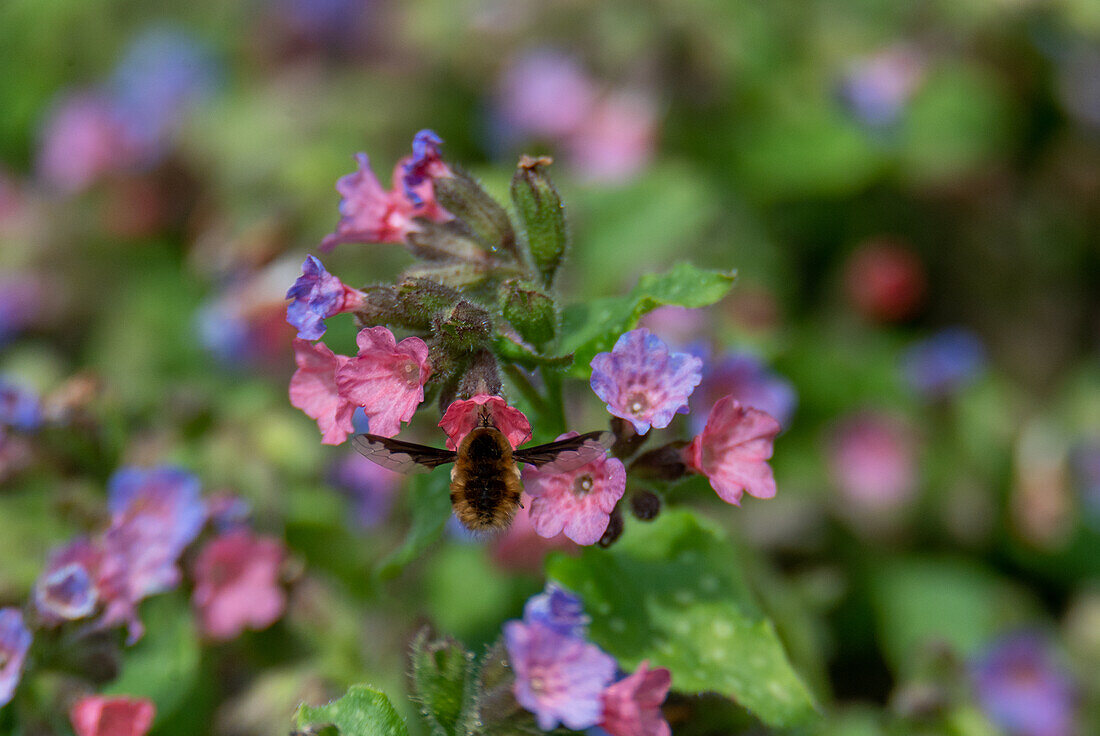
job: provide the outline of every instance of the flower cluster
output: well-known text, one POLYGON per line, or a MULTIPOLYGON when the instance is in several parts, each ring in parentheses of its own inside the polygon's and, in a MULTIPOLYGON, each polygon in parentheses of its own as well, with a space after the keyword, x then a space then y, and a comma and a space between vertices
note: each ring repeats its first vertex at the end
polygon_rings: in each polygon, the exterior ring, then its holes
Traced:
MULTIPOLYGON (((286 553, 280 540, 255 535, 247 524, 247 506, 234 497, 218 496, 204 504, 198 478, 179 468, 163 466, 151 468, 126 467, 117 471, 108 482, 108 527, 92 537, 79 537, 54 550, 35 586, 33 597, 37 625, 53 629, 67 622, 94 619, 92 625, 78 630, 76 641, 92 632, 123 625, 128 629, 127 644, 134 644, 145 632, 137 611, 142 599, 176 588, 182 580, 181 557, 199 537, 207 521, 214 527, 213 537, 199 551, 193 567, 193 600, 201 632, 213 641, 234 638, 246 628, 261 629, 279 619, 286 605, 279 574, 286 553)), ((82 701, 73 711, 73 724, 79 734, 116 734, 124 721, 136 723, 128 733, 145 733, 153 712, 136 703, 92 698, 82 701)), ((0 616, 0 704, 11 698, 33 637, 17 609, 3 609, 0 616)))
MULTIPOLYGON (((437 396, 447 448, 455 452, 474 427, 495 426, 515 449, 531 439, 535 430, 525 414, 505 399, 503 374, 541 418, 554 417, 554 404, 561 404, 560 380, 573 357, 553 355, 561 322, 551 286, 568 244, 561 202, 546 173, 550 160, 522 157, 512 183, 513 202, 522 228, 516 228, 509 213, 465 173, 442 160, 440 137, 425 129, 413 139, 412 154, 397 162, 391 191, 383 190, 361 154, 362 170, 338 181, 343 219, 321 245, 324 250, 340 242, 399 242, 420 261, 394 283, 352 288, 327 271, 316 256, 306 257, 301 275, 287 291, 287 321, 299 331, 293 347, 298 368, 289 382, 290 403, 316 421, 324 444, 342 444, 355 429, 352 418, 361 411, 373 436, 394 437, 430 395, 437 396), (326 333, 325 320, 342 313, 351 313, 359 326, 357 356, 340 355, 318 340, 326 333), (414 332, 399 342, 392 329, 414 332)), ((612 350, 591 357, 590 387, 611 413, 615 439, 611 454, 577 456, 580 465, 544 461, 522 468, 525 508, 520 522, 542 539, 564 538, 578 545, 611 544, 625 529, 620 507, 631 476, 640 481, 674 481, 692 473, 705 475, 721 499, 737 506, 745 492, 761 499, 775 496, 776 486, 768 460, 781 425, 768 411, 788 422, 795 400, 792 388, 751 356, 731 356, 705 372, 702 357, 674 350, 646 327, 619 334, 612 350), (626 463, 655 429, 670 428, 678 414, 688 414, 691 396, 705 382, 700 398, 711 406, 691 442, 674 441, 626 463)), ((649 488, 635 488, 629 503, 638 519, 650 520, 660 512, 661 496, 649 488)), ((416 463, 378 457, 389 468, 415 469, 416 463)), ((561 410, 557 441, 579 436, 566 430, 561 410)))
POLYGON ((642 662, 634 673, 616 680, 617 667, 613 658, 586 639, 587 620, 580 598, 551 582, 545 592, 531 598, 525 605, 523 619, 507 622, 504 627, 504 638, 510 664, 515 674, 513 693, 518 703, 535 715, 539 728, 549 731, 561 724, 575 731, 598 726, 612 736, 669 736, 670 729, 660 710, 671 684, 671 673, 665 668, 650 669, 647 662, 642 662))

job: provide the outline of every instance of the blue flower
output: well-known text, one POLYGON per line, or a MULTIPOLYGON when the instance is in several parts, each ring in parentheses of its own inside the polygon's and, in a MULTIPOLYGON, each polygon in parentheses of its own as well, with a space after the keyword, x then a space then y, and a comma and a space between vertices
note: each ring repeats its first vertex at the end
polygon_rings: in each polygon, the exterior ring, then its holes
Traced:
POLYGON ((416 206, 424 205, 424 201, 417 189, 425 182, 431 180, 440 174, 440 169, 447 168, 442 164, 441 149, 442 139, 434 132, 428 129, 424 129, 415 134, 412 146, 413 156, 403 166, 402 184, 405 195, 412 204, 416 206))
POLYGON ((32 640, 31 632, 27 628, 19 609, 12 607, 0 609, 0 707, 7 704, 11 699, 22 674, 23 665, 32 640))
POLYGON ((915 391, 929 399, 942 399, 951 397, 973 381, 982 373, 986 365, 986 355, 984 345, 978 336, 964 328, 947 328, 907 348, 901 359, 903 373, 908 383, 915 391))
POLYGON ((42 419, 41 403, 38 396, 28 390, 0 378, 0 425, 6 426, 25 431, 34 431, 41 425, 42 419))
POLYGON ((298 338, 309 340, 316 340, 321 338, 326 330, 323 320, 336 314, 356 308, 362 304, 363 294, 346 286, 339 279, 328 272, 318 258, 310 254, 302 265, 302 274, 286 293, 286 298, 293 300, 287 309, 287 322, 299 330, 298 338))
POLYGON ((580 598, 553 582, 549 582, 544 592, 531 597, 525 604, 523 618, 526 623, 531 624, 538 622, 562 634, 583 638, 590 618, 583 613, 583 604, 580 598))

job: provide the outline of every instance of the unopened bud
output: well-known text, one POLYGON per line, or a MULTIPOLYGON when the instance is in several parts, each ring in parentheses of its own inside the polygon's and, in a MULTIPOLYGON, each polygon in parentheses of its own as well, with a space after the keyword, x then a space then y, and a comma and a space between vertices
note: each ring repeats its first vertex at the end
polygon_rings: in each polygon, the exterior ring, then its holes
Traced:
POLYGON ((465 372, 461 377, 457 393, 457 398, 468 399, 481 394, 500 395, 502 391, 502 384, 498 365, 495 355, 489 350, 481 350, 475 354, 465 372))
POLYGON ((676 441, 642 454, 631 463, 629 470, 630 474, 641 479, 671 481, 681 478, 688 472, 682 456, 682 449, 688 444, 683 441, 676 441))
POLYGON ((616 505, 610 514, 608 525, 602 537, 598 540, 597 544, 603 548, 608 548, 621 536, 624 530, 624 521, 620 505, 616 505))
POLYGON ((433 183, 436 199, 445 209, 465 224, 473 235, 492 251, 503 251, 514 257, 517 253, 515 232, 505 209, 498 203, 469 175, 452 167, 452 176, 436 178, 433 183))
POLYGON ((461 300, 448 312, 438 314, 432 321, 433 338, 452 356, 465 355, 477 351, 488 343, 492 329, 492 319, 487 311, 466 300, 461 300))
POLYGON ((644 490, 633 492, 631 499, 631 509, 634 516, 640 520, 645 521, 650 521, 656 518, 660 511, 662 503, 660 498, 655 492, 644 490))
POLYGON ((554 339, 557 327, 556 305, 552 297, 543 292, 533 284, 516 281, 508 281, 501 290, 501 305, 503 316, 512 324, 523 339, 536 347, 540 347, 554 339))
POLYGON ((552 160, 546 157, 534 158, 522 156, 512 181, 511 190, 512 198, 525 231, 528 251, 544 285, 550 286, 565 254, 568 244, 568 233, 564 209, 560 195, 549 178, 547 168, 552 160))
POLYGON ((648 434, 639 434, 630 421, 615 416, 611 420, 611 428, 616 440, 611 448, 611 452, 616 458, 623 459, 631 457, 648 439, 648 434))

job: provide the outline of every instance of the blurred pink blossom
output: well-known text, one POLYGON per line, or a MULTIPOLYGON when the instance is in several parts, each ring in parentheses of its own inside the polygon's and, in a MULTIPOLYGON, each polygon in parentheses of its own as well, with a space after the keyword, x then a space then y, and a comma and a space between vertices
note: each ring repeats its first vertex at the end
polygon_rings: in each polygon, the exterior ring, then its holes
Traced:
POLYGON ((273 538, 256 536, 248 529, 238 529, 213 539, 201 550, 194 564, 195 585, 193 603, 198 612, 200 628, 204 635, 215 640, 233 639, 246 629, 261 630, 278 620, 285 608, 286 596, 279 582, 280 570, 285 557, 284 544, 273 538))

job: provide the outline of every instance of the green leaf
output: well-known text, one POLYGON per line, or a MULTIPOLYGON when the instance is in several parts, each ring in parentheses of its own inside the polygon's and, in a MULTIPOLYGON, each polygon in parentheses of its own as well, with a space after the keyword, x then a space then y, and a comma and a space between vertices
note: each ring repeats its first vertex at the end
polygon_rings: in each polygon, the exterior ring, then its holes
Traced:
POLYGON ((142 640, 125 652, 121 676, 104 689, 104 693, 149 698, 154 702, 158 715, 167 717, 182 704, 196 683, 200 664, 200 649, 188 602, 179 592, 152 597, 141 606, 140 615, 146 630, 142 640))
POLYGON ((631 669, 647 658, 652 666, 669 668, 675 690, 687 693, 717 692, 734 699, 770 726, 785 727, 810 721, 815 713, 811 696, 789 662, 772 624, 760 613, 743 578, 735 550, 719 529, 696 518, 690 511, 667 511, 648 524, 632 524, 625 535, 607 551, 589 548, 577 559, 558 554, 549 562, 548 575, 581 595, 592 620, 590 635, 593 641, 617 658, 624 669, 631 669))
POLYGON ((444 472, 434 472, 426 475, 416 476, 407 497, 412 514, 412 524, 402 545, 378 563, 376 573, 383 580, 392 579, 401 573, 405 566, 418 557, 425 549, 438 540, 451 513, 448 475, 444 472))
POLYGON ((385 694, 366 685, 354 685, 339 699, 318 707, 300 706, 297 713, 297 724, 299 728, 329 725, 335 726, 341 736, 408 736, 408 729, 385 694))
POLYGON ((471 736, 478 733, 480 728, 477 693, 478 667, 473 655, 453 639, 429 641, 427 628, 423 628, 413 641, 411 658, 413 691, 421 706, 420 713, 434 736, 471 736))
POLYGON ((869 584, 881 642, 887 661, 903 676, 923 647, 932 642, 945 643, 962 656, 972 654, 1000 632, 1026 621, 1037 611, 1037 606, 1021 589, 975 562, 960 559, 902 558, 879 563, 871 572, 869 584))
POLYGON ((736 272, 700 269, 687 262, 680 262, 665 274, 647 274, 640 278, 638 284, 626 296, 605 298, 572 305, 565 309, 561 328, 563 336, 560 353, 574 352, 573 375, 584 378, 588 375, 590 361, 597 353, 610 350, 621 334, 635 327, 642 316, 660 306, 669 305, 698 308, 716 303, 728 293, 736 277, 736 272))
POLYGON ((516 363, 531 371, 540 366, 546 366, 554 368, 565 368, 573 362, 573 356, 569 354, 558 356, 547 356, 537 353, 529 346, 519 341, 514 337, 498 333, 494 338, 493 351, 502 361, 516 363))

